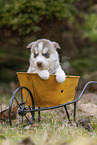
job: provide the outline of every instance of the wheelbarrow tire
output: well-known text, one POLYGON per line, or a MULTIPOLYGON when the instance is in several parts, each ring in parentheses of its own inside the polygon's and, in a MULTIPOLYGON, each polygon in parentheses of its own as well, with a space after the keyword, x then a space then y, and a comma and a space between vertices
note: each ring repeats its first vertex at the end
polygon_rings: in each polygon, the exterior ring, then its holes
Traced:
POLYGON ((27 112, 27 110, 35 109, 34 101, 33 96, 30 90, 26 87, 22 86, 22 87, 17 88, 13 94, 11 100, 10 99, 9 110, 9 121, 10 125, 14 125, 15 123, 15 126, 18 126, 20 119, 21 118, 22 118, 21 121, 23 125, 23 117, 25 117, 28 123, 32 124, 32 123, 34 119, 34 111, 31 112, 31 116, 30 119, 28 118, 26 114, 27 112), (28 96, 32 97, 31 98, 32 104, 32 106, 27 106, 26 104, 28 96), (25 100, 24 101, 23 90, 26 90, 27 91, 27 95, 25 100), (15 121, 15 118, 17 118, 17 121, 15 121))

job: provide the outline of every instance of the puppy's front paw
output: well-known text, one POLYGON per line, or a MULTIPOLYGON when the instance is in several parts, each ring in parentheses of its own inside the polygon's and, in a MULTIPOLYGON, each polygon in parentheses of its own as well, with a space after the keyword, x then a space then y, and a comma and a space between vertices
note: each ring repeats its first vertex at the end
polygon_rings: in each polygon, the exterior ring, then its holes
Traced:
POLYGON ((58 83, 62 83, 66 80, 66 76, 65 73, 57 73, 56 75, 56 79, 58 83))
POLYGON ((38 74, 42 79, 47 80, 48 79, 50 74, 49 73, 47 70, 42 70, 44 71, 40 71, 38 74))

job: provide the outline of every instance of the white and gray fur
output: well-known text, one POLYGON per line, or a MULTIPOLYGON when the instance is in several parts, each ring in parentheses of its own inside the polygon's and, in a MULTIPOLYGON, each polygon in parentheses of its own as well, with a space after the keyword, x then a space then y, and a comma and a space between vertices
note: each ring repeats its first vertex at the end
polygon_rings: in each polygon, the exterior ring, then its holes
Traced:
POLYGON ((27 72, 30 73, 37 73, 42 79, 47 80, 49 78, 50 74, 54 74, 56 75, 56 79, 58 83, 63 83, 65 81, 66 77, 65 73, 62 69, 60 65, 59 60, 58 52, 56 50, 57 48, 60 49, 60 47, 58 43, 50 41, 50 40, 45 39, 42 39, 38 40, 29 44, 27 47, 27 48, 31 48, 30 63, 30 64, 29 68, 27 72))

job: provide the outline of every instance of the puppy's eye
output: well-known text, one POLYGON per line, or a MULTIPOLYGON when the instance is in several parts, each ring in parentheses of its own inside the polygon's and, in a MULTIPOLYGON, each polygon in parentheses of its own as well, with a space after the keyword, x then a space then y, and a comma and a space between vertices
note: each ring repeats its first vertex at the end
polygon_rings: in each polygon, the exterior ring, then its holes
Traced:
POLYGON ((47 58, 51 57, 50 56, 49 53, 44 53, 46 54, 42 54, 47 58))
POLYGON ((35 59, 38 55, 39 54, 34 53, 34 57, 35 59))

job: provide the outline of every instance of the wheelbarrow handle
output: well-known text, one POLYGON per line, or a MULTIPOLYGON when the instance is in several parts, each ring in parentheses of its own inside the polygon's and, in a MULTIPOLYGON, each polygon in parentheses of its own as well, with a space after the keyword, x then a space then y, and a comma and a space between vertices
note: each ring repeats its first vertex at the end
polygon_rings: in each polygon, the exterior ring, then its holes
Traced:
POLYGON ((86 83, 78 98, 76 101, 76 102, 80 100, 82 97, 87 87, 91 84, 97 84, 97 81, 90 81, 86 83))

